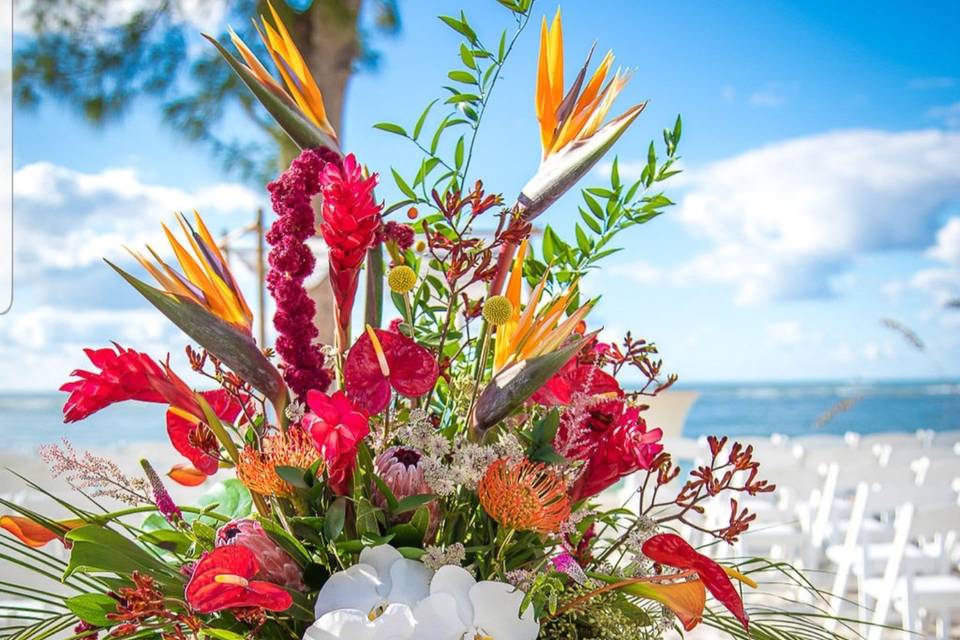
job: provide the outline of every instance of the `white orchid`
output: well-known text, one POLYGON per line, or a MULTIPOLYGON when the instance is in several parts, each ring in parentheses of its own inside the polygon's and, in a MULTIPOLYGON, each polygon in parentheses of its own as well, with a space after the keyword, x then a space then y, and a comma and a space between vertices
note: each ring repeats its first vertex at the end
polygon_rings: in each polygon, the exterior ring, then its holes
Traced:
POLYGON ((316 621, 305 633, 304 640, 405 640, 410 637, 415 625, 412 609, 429 594, 432 571, 420 562, 403 558, 396 549, 387 544, 364 549, 360 554, 359 563, 331 576, 320 591, 315 607, 316 621))
POLYGON ((413 614, 417 621, 409 640, 536 640, 539 633, 539 625, 535 619, 532 607, 520 614, 520 607, 525 594, 509 584, 493 581, 476 581, 470 573, 460 567, 450 565, 439 568, 430 584, 430 594, 414 607, 413 614))

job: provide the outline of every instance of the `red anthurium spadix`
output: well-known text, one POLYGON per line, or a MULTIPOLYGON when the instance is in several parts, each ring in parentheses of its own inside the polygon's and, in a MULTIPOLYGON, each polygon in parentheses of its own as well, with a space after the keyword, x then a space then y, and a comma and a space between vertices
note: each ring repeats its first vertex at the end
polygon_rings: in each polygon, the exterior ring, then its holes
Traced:
POLYGON ((368 328, 352 346, 347 356, 344 368, 344 381, 347 394, 356 405, 372 415, 383 411, 389 403, 391 388, 400 394, 410 398, 420 397, 432 389, 439 375, 439 367, 436 358, 425 348, 398 332, 368 328))
MULTIPOLYGON (((215 474, 219 465, 219 455, 220 445, 216 437, 206 424, 201 412, 188 411, 172 406, 167 413, 166 419, 168 435, 175 449, 192 463, 196 469, 208 476, 215 474)), ((236 420, 242 410, 240 403, 223 389, 218 389, 199 393, 221 421, 232 423, 236 420)))
POLYGON ((203 556, 196 566, 184 592, 188 603, 198 613, 211 613, 226 609, 246 607, 258 607, 272 611, 284 611, 292 605, 292 597, 284 588, 268 582, 253 580, 260 568, 254 553, 245 547, 236 544, 217 548, 203 556))
POLYGON ((729 577, 726 569, 711 559, 698 552, 677 534, 665 533, 651 537, 643 544, 642 553, 657 563, 680 569, 692 570, 697 573, 707 590, 739 620, 745 629, 748 629, 748 617, 741 598, 729 577))

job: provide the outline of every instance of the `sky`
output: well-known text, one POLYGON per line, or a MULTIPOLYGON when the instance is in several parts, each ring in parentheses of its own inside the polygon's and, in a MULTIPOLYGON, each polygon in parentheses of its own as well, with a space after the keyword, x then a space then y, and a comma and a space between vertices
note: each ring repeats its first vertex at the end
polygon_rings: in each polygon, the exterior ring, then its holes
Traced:
MULTIPOLYGON (((623 249, 583 283, 587 292, 604 296, 591 321, 613 339, 628 330, 658 344, 666 367, 686 381, 831 380, 954 377, 960 375, 960 310, 943 308, 946 301, 960 296, 960 51, 953 31, 960 18, 960 5, 949 2, 633 2, 594 0, 562 2, 568 79, 595 39, 600 52, 612 48, 619 64, 636 70, 614 111, 649 98, 649 106, 609 155, 579 186, 605 185, 614 154, 625 178, 639 176, 649 141, 683 114, 682 173, 664 185, 675 204, 666 214, 621 236, 623 249), (926 348, 919 351, 880 321, 895 318, 922 338, 926 348)), ((171 220, 173 210, 198 208, 215 230, 241 227, 266 200, 263 189, 224 172, 203 147, 184 142, 161 124, 156 105, 145 98, 124 120, 95 130, 51 100, 32 112, 14 113, 15 266, 14 305, 0 320, 0 389, 54 389, 84 361, 81 349, 114 341, 159 357, 182 351, 183 337, 100 262, 103 255, 131 267, 120 246, 158 243, 159 222, 171 220)), ((380 65, 355 76, 349 88, 342 139, 372 169, 388 176, 391 165, 409 174, 417 150, 370 125, 387 119, 410 127, 456 65, 458 37, 434 17, 453 5, 439 0, 399 0, 403 28, 397 37, 376 36, 380 65)), ((533 109, 537 30, 532 22, 515 49, 488 111, 474 164, 488 189, 512 199, 536 169, 540 151, 533 109)), ((494 41, 511 18, 494 0, 462 3, 483 41, 494 41)), ((571 239, 579 195, 573 192, 539 220, 571 239)), ((552 14, 558 5, 538 0, 533 15, 552 14)), ((386 178, 379 192, 389 200, 397 194, 386 178)), ((238 265, 240 280, 251 286, 251 275, 238 265)))

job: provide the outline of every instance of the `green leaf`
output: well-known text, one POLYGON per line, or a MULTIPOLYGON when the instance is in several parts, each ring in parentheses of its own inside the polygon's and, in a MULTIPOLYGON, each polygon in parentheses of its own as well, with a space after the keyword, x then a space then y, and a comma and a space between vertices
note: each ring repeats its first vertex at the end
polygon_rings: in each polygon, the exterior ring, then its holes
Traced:
POLYGON ((205 638, 213 638, 217 640, 247 640, 246 636, 223 628, 206 627, 201 630, 201 635, 205 638))
POLYGON ((416 510, 421 506, 428 504, 436 498, 433 494, 416 494, 399 500, 397 507, 392 511, 393 515, 399 515, 407 512, 416 510))
POLYGON ((556 452, 552 444, 544 444, 536 449, 528 455, 531 461, 542 462, 549 464, 563 464, 569 461, 568 460, 556 452))
POLYGON ((375 473, 371 473, 371 477, 386 500, 388 509, 390 512, 394 512, 397 508, 398 502, 393 492, 383 479, 375 473))
POLYGON ((186 553, 193 541, 181 532, 170 529, 159 529, 154 531, 141 534, 138 538, 142 541, 164 550, 180 554, 186 553))
POLYGON ((465 44, 461 43, 460 48, 460 55, 461 59, 468 68, 476 70, 477 68, 474 55, 472 52, 465 44))
POLYGON ((315 148, 328 148, 340 153, 337 142, 305 116, 291 98, 284 93, 273 90, 261 83, 246 66, 231 54, 215 39, 204 34, 233 69, 258 100, 266 109, 281 128, 300 149, 315 148))
POLYGON ((454 158, 456 167, 459 168, 463 165, 465 149, 465 143, 464 138, 462 135, 458 140, 455 150, 455 154, 454 158))
POLYGON ((224 481, 219 482, 198 499, 198 506, 202 508, 215 505, 215 512, 230 519, 240 518, 249 516, 253 511, 253 504, 252 497, 248 489, 237 478, 231 478, 224 481))
POLYGON ((346 500, 342 497, 338 497, 330 506, 326 513, 324 523, 324 533, 328 540, 335 540, 343 530, 345 524, 346 508, 346 500))
POLYGON ((399 125, 393 123, 387 122, 381 122, 373 125, 374 128, 391 133, 405 137, 407 137, 407 134, 404 128, 399 125))
POLYGON ((531 435, 535 446, 552 443, 556 436, 559 425, 559 413, 556 409, 552 409, 549 413, 535 423, 531 435))
POLYGON ((402 193, 408 197, 413 199, 417 199, 417 195, 395 169, 391 168, 391 171, 395 182, 402 193))
POLYGON ((356 504, 356 523, 357 533, 362 536, 367 535, 379 535, 380 531, 377 514, 381 511, 374 507, 368 499, 361 497, 356 504))
POLYGON ((307 483, 305 470, 297 467, 279 465, 274 468, 278 476, 287 483, 294 487, 302 489, 309 489, 311 485, 307 483))
POLYGON ((497 373, 481 393, 477 401, 473 417, 473 425, 481 434, 505 418, 518 408, 549 380, 552 376, 597 334, 591 333, 551 353, 517 363, 497 373))
POLYGON ((87 525, 68 532, 65 537, 72 545, 69 561, 64 574, 64 579, 77 572, 97 573, 102 572, 127 576, 136 571, 147 573, 160 581, 168 584, 182 581, 181 577, 168 566, 134 542, 115 531, 98 525, 87 525))
POLYGON ((480 101, 480 97, 474 94, 461 93, 457 93, 453 95, 445 101, 448 104, 475 103, 480 101))
POLYGON ((437 101, 437 99, 435 99, 429 103, 418 119, 414 127, 412 136, 414 140, 418 139, 430 111, 437 101))
POLYGON ((477 82, 475 76, 468 72, 461 70, 453 70, 448 73, 449 78, 454 81, 466 84, 476 84, 477 82))
POLYGON ((575 233, 578 247, 583 254, 589 254, 592 249, 591 243, 580 225, 576 223, 575 228, 575 233))
POLYGON ((440 19, 452 29, 464 36, 473 44, 477 45, 477 36, 473 29, 467 24, 466 19, 461 11, 461 20, 450 16, 439 16, 440 19))
POLYGON ((592 231, 598 235, 602 233, 602 229, 600 225, 595 218, 586 212, 583 208, 579 208, 580 215, 584 222, 592 231))
POLYGON ((118 603, 116 599, 101 593, 88 593, 68 598, 64 601, 65 606, 79 619, 91 625, 98 627, 109 627, 116 623, 107 618, 107 614, 116 612, 118 603))
POLYGON ((188 298, 167 293, 151 286, 124 271, 109 261, 104 260, 155 307, 187 335, 218 358, 241 378, 276 403, 286 395, 286 388, 279 372, 270 362, 257 345, 253 337, 214 315, 188 298))

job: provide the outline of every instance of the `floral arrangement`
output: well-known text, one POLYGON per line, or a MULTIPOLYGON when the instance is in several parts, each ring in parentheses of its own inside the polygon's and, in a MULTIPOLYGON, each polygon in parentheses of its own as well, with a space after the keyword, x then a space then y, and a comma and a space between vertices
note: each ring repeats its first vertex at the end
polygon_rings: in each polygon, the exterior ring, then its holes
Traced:
POLYGON ((15 637, 239 638, 499 640, 660 637, 673 628, 692 629, 703 622, 737 637, 815 637, 816 616, 776 626, 776 609, 745 609, 742 586, 756 587, 764 571, 787 572, 760 558, 722 565, 696 549, 680 534, 729 543, 745 532, 756 517, 738 506, 737 496, 772 492, 750 450, 721 437, 710 439, 711 460, 680 481, 681 470, 661 443, 661 431, 645 421, 645 399, 671 386, 654 345, 627 335, 621 344, 601 343, 579 283, 612 252, 619 233, 657 217, 672 203, 656 187, 675 173, 681 121, 663 132, 663 153, 652 142, 641 178, 623 183, 614 160, 608 186, 585 188, 570 243, 548 224, 534 249, 532 224, 593 168, 644 109, 643 102, 608 120, 608 113, 632 74, 614 70, 611 52, 590 72, 592 52, 566 85, 561 15, 542 21, 534 104, 543 149, 539 169, 512 203, 470 177, 472 151, 495 84, 532 13, 530 0, 499 0, 515 24, 488 48, 463 13, 440 18, 463 39, 445 97, 430 102, 411 128, 383 122, 375 127, 408 140, 422 156, 412 177, 391 170, 401 199, 389 204, 377 199, 378 173, 341 148, 312 77, 276 10, 259 25, 263 44, 279 75, 273 76, 250 47, 235 37, 236 56, 212 41, 253 94, 303 152, 268 189, 277 217, 269 231, 268 288, 276 303, 274 347, 255 344, 251 312, 226 260, 200 217, 176 217, 181 237, 165 227, 175 265, 157 251, 131 252, 155 285, 110 265, 195 343, 186 350, 196 388, 164 361, 117 344, 85 352, 91 364, 63 385, 65 422, 79 421, 120 401, 165 404, 167 436, 184 460, 163 477, 144 459, 144 478, 126 476, 114 463, 63 445, 45 446, 41 455, 97 508, 87 509, 55 498, 73 517, 59 521, 3 500, 14 513, 3 517, 3 559, 22 565, 32 556, 40 573, 70 587, 63 598, 0 581, 1 592, 50 604, 54 613, 23 615, 15 637), (317 266, 306 240, 319 233, 326 244, 336 323, 335 345, 320 345, 304 280, 317 266), (197 486, 213 475, 221 482, 190 506, 174 504, 167 483, 197 486), (702 518, 705 502, 719 497, 731 503, 728 525, 710 529, 702 518), (625 483, 634 489, 624 504, 611 506, 606 491, 625 483), (70 551, 66 561, 41 549, 56 540, 70 551), (627 371, 646 382, 631 390, 617 379, 627 371), (121 509, 100 508, 103 497, 124 503, 121 509), (397 315, 386 323, 385 301, 397 315))

